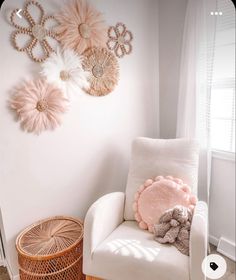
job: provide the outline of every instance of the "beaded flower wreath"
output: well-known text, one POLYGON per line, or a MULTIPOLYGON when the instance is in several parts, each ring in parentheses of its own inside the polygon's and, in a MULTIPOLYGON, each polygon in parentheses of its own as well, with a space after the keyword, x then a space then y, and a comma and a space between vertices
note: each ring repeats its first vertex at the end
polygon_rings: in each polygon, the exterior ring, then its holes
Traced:
POLYGON ((36 62, 41 62, 45 60, 49 57, 50 53, 54 51, 53 47, 50 44, 47 40, 47 37, 51 37, 52 39, 57 40, 57 35, 55 31, 51 28, 49 29, 45 27, 46 22, 50 20, 55 20, 54 16, 50 15, 46 16, 43 8, 37 1, 31 0, 33 1, 27 1, 23 9, 20 14, 27 21, 28 25, 27 27, 18 25, 15 20, 16 15, 20 10, 16 9, 12 11, 10 19, 12 24, 17 30, 12 33, 12 42, 15 49, 21 52, 27 52, 30 58, 31 58, 36 62), (32 17, 29 10, 30 6, 34 7, 34 9, 38 9, 40 13, 40 18, 38 22, 32 17), (29 39, 25 45, 21 47, 17 41, 17 38, 21 35, 28 35, 29 39), (38 44, 43 52, 43 56, 36 56, 34 52, 38 44))
POLYGON ((104 48, 90 48, 84 53, 83 68, 85 71, 89 72, 89 76, 88 80, 90 84, 90 87, 84 90, 91 95, 96 96, 102 96, 106 95, 112 91, 118 83, 119 71, 119 65, 117 60, 115 56, 111 52, 104 48))
POLYGON ((126 28, 125 24, 121 23, 117 23, 116 26, 113 26, 109 27, 108 32, 108 37, 107 46, 109 50, 114 51, 115 55, 119 58, 121 58, 131 53, 132 49, 131 41, 133 40, 133 36, 131 32, 126 28))

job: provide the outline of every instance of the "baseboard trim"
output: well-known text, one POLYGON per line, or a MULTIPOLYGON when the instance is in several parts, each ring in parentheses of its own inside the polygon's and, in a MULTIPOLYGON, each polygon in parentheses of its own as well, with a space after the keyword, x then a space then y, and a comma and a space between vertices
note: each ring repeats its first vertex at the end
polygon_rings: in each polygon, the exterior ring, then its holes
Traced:
POLYGON ((14 275, 16 276, 13 276, 12 280, 20 280, 20 276, 18 275, 14 275))
POLYGON ((236 255, 235 253, 236 247, 235 243, 232 242, 222 237, 221 237, 218 244, 217 249, 217 251, 223 254, 227 257, 234 261, 236 261, 236 255))
POLYGON ((215 237, 211 235, 209 237, 209 242, 215 246, 217 247, 217 251, 230 259, 234 261, 236 261, 235 250, 236 252, 236 244, 223 237, 219 238, 221 239, 215 237))
POLYGON ((7 271, 11 280, 15 279, 13 278, 13 274, 9 265, 8 261, 6 259, 5 261, 5 265, 7 269, 7 271))
POLYGON ((18 275, 13 275, 11 268, 7 260, 5 260, 5 265, 7 269, 9 276, 11 280, 20 280, 20 276, 18 275))
POLYGON ((211 235, 209 237, 209 242, 215 246, 217 247, 218 245, 219 239, 211 235))

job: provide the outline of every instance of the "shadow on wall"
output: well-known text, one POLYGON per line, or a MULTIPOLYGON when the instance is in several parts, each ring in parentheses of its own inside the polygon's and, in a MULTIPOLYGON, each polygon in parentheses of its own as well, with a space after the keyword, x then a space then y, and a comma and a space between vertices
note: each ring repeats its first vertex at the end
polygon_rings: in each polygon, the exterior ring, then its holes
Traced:
MULTIPOLYGON (((128 169, 128 161, 116 147, 112 145, 104 147, 104 151, 100 154, 104 155, 98 161, 96 158, 96 164, 98 167, 95 172, 92 172, 91 184, 88 185, 89 190, 87 193, 87 197, 83 199, 86 203, 84 209, 88 210, 91 205, 100 197, 106 194, 117 191, 125 191, 128 169)), ((83 170, 91 170, 93 167, 93 161, 89 166, 85 166, 83 170)))

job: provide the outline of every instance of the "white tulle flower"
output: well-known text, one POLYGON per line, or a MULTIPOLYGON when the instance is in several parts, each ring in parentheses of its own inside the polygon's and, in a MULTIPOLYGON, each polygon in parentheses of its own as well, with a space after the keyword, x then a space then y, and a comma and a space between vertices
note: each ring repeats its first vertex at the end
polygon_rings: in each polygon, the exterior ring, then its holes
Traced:
POLYGON ((51 54, 49 58, 46 61, 42 63, 42 72, 41 72, 48 82, 53 83, 60 87, 66 95, 70 96, 72 92, 78 93, 80 89, 85 89, 89 87, 88 76, 89 78, 89 73, 85 71, 82 66, 83 59, 82 56, 77 55, 73 50, 68 49, 62 50, 58 49, 57 52, 51 54))

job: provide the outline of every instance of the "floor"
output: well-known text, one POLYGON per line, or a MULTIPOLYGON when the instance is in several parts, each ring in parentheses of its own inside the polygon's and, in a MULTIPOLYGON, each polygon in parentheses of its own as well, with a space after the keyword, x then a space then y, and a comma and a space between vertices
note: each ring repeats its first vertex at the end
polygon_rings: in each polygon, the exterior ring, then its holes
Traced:
POLYGON ((6 270, 4 267, 0 267, 0 280, 9 280, 10 279, 6 270))
MULTIPOLYGON (((226 257, 222 255, 225 258, 227 265, 227 271, 225 275, 221 278, 219 279, 222 280, 236 280, 235 274, 236 264, 235 262, 226 257)), ((217 254, 221 255, 221 254, 216 251, 216 247, 212 245, 210 245, 211 249, 211 254, 217 254)), ((0 279, 1 280, 1 277, 0 279)))
MULTIPOLYGON (((227 271, 225 275, 219 280, 236 280, 235 275, 235 262, 232 261, 226 257, 224 257, 227 263, 227 271)), ((5 268, 4 267, 0 267, 0 280, 10 280, 10 279, 5 268)), ((216 253, 216 248, 213 246, 211 246, 211 253, 216 253)), ((219 254, 218 251, 217 254, 219 254)))

